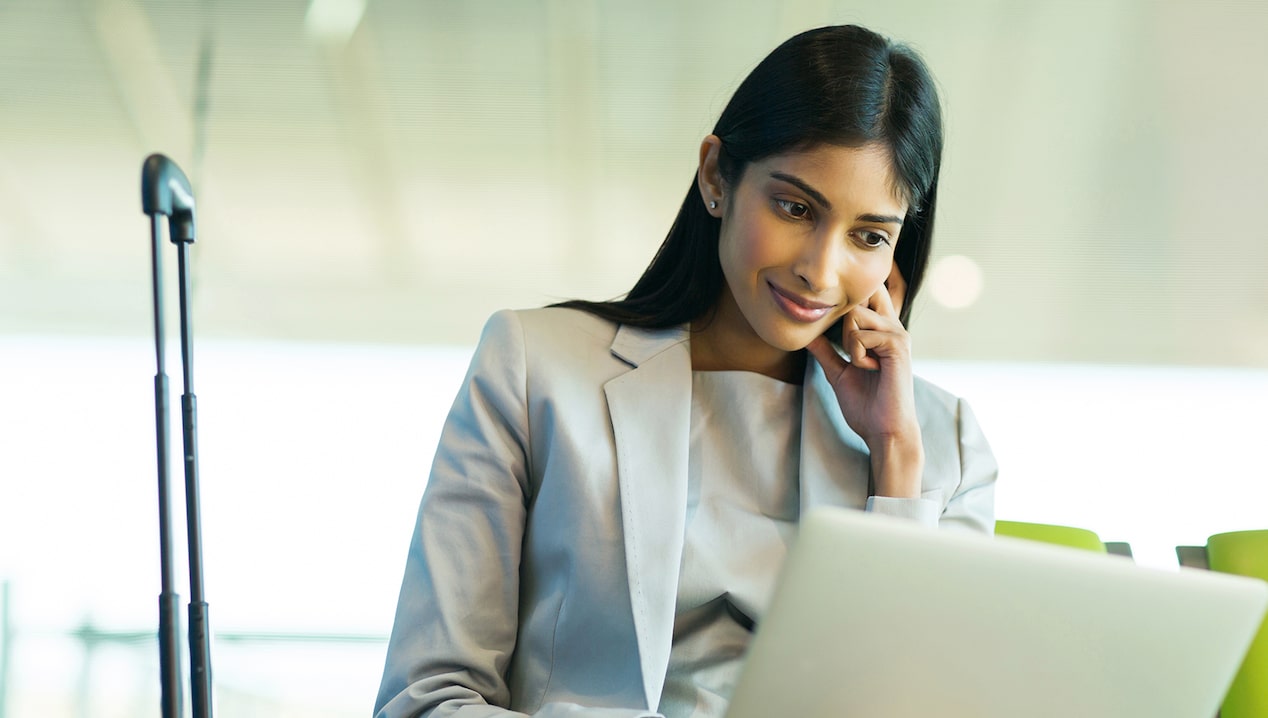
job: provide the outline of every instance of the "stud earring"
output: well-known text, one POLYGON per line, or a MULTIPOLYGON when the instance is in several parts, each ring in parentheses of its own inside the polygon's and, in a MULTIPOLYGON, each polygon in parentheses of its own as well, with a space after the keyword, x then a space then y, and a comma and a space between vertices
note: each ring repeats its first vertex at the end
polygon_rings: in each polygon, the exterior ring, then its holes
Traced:
POLYGON ((717 209, 718 204, 716 200, 711 200, 709 204, 710 209, 715 210, 717 209))

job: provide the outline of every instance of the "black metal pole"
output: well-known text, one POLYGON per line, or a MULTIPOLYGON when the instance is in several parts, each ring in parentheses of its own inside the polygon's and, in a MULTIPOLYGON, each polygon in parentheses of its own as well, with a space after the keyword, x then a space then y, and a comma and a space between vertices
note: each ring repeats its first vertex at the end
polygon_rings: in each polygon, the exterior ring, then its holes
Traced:
POLYGON ((195 404, 192 388, 192 365, 188 300, 187 246, 195 240, 195 201, 188 179, 176 164, 162 154, 152 154, 143 162, 141 186, 143 212, 151 217, 153 289, 157 373, 155 383, 160 512, 160 544, 163 590, 160 600, 160 661, 163 718, 180 718, 182 710, 178 633, 178 598, 172 589, 172 571, 168 459, 168 391, 165 371, 161 265, 160 216, 169 217, 168 238, 179 247, 180 306, 182 354, 185 392, 182 398, 182 418, 185 458, 187 526, 189 541, 192 599, 189 609, 193 711, 196 718, 210 718, 210 668, 206 621, 207 607, 203 599, 201 536, 198 507, 195 404))
POLYGON ((212 718, 211 672, 208 618, 208 605, 204 598, 198 471, 197 436, 197 407, 193 380, 192 323, 189 299, 191 292, 188 262, 189 247, 193 240, 192 236, 187 240, 172 238, 178 249, 178 263, 182 361, 183 375, 182 416, 187 530, 190 578, 189 637, 192 712, 193 718, 212 718))
POLYGON ((180 718, 182 711, 179 629, 179 595, 174 591, 169 468, 169 409, 167 379, 165 372, 165 347, 161 258, 161 229, 160 214, 151 215, 153 305, 156 361, 157 369, 154 381, 158 477, 161 583, 159 626, 161 709, 162 718, 180 718))

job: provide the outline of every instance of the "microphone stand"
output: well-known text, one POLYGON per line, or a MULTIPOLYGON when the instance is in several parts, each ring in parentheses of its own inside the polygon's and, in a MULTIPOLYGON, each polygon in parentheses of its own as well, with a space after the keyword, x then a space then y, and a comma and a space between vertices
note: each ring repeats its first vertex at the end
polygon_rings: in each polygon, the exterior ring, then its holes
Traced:
POLYGON ((169 238, 178 248, 178 268, 183 379, 182 416, 186 511, 191 597, 189 607, 189 644, 193 718, 211 718, 211 676, 207 605, 203 595, 202 549, 198 481, 196 399, 193 390, 192 359, 192 334, 189 303, 188 247, 195 241, 194 198, 188 179, 175 163, 161 154, 152 154, 144 161, 142 173, 142 203, 144 213, 151 217, 153 300, 157 372, 154 381, 158 475, 161 583, 159 629, 162 718, 180 718, 182 711, 179 641, 178 595, 174 590, 168 468, 169 434, 168 389, 165 368, 160 216, 169 217, 169 238))

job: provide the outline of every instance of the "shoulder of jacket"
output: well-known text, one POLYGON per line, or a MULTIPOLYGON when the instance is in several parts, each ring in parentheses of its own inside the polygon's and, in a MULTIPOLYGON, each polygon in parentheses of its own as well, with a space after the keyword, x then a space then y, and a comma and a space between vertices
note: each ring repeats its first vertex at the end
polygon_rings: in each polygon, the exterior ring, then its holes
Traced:
POLYGON ((610 346, 620 326, 611 321, 580 310, 560 307, 542 307, 529 309, 505 310, 497 314, 509 314, 517 320, 524 333, 526 341, 535 344, 544 340, 550 342, 579 342, 591 345, 600 345, 605 349, 610 346))
POLYGON ((924 416, 926 420, 948 415, 953 419, 957 418, 961 401, 960 397, 921 377, 913 376, 914 394, 918 412, 924 416))
POLYGON ((586 354, 594 352, 608 353, 620 326, 615 323, 579 310, 554 307, 527 309, 503 309, 496 312, 487 320, 480 341, 482 345, 517 346, 530 357, 555 357, 586 354))

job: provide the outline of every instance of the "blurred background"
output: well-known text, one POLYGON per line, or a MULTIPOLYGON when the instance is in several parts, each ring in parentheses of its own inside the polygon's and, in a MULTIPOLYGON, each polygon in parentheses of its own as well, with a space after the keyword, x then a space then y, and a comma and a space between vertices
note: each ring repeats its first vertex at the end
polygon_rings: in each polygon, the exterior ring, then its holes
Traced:
MULTIPOLYGON (((652 257, 693 177, 697 146, 746 72, 788 35, 825 23, 857 22, 909 43, 925 56, 941 86, 948 130, 933 269, 911 323, 919 371, 972 402, 1001 460, 1000 517, 1080 525, 1133 544, 1139 562, 1171 571, 1174 544, 1203 543, 1207 534, 1268 525, 1261 415, 1268 396, 1268 232, 1258 218, 1268 186, 1267 4, 1253 0, 785 0, 781 2, 520 0, 0 0, 0 716, 158 716, 156 609, 159 590, 153 420, 149 225, 139 208, 139 172, 145 155, 160 150, 182 165, 197 192, 199 240, 192 252, 204 533, 218 711, 241 716, 356 716, 370 713, 413 518, 439 430, 485 318, 496 309, 623 294, 652 257)), ((170 349, 167 371, 179 396, 179 354, 170 349)))

